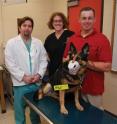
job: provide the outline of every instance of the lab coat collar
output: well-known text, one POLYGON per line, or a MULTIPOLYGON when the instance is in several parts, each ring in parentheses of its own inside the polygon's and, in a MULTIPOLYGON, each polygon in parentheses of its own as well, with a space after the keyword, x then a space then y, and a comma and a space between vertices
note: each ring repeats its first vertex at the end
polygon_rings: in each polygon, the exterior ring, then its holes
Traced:
MULTIPOLYGON (((27 49, 23 40, 20 34, 18 36, 18 40, 21 44, 23 48, 27 50, 27 49)), ((30 43, 32 44, 32 42, 30 43)), ((33 45, 31 45, 31 46, 32 46, 33 45)))

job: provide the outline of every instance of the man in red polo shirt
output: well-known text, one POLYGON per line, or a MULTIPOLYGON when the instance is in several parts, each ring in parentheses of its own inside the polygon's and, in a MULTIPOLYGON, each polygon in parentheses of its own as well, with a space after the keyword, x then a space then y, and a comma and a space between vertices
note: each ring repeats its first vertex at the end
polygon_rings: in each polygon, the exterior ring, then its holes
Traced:
POLYGON ((82 90, 81 88, 82 97, 85 101, 101 109, 102 107, 102 97, 104 90, 104 72, 110 71, 111 67, 112 57, 110 44, 108 39, 103 34, 96 31, 93 26, 94 26, 95 18, 95 10, 89 7, 86 7, 80 10, 80 17, 79 21, 81 25, 81 30, 76 34, 71 37, 67 43, 66 48, 64 54, 64 58, 66 58, 68 54, 69 46, 70 48, 70 43, 72 42, 78 51, 79 52, 80 52, 84 44, 87 43, 89 44, 89 53, 87 65, 87 69, 85 77, 83 83, 82 90))

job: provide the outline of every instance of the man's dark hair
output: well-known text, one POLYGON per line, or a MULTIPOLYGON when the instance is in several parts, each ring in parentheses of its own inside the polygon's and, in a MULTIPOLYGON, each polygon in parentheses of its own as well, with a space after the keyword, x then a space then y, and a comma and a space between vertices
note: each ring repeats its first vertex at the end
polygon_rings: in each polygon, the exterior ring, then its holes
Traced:
POLYGON ((28 20, 29 21, 32 23, 32 29, 34 26, 34 22, 32 18, 27 16, 24 17, 19 19, 18 26, 18 27, 22 27, 21 26, 24 22, 28 20))
POLYGON ((85 7, 81 9, 80 12, 81 15, 81 12, 86 11, 93 11, 94 15, 95 18, 95 10, 93 8, 89 7, 85 7))

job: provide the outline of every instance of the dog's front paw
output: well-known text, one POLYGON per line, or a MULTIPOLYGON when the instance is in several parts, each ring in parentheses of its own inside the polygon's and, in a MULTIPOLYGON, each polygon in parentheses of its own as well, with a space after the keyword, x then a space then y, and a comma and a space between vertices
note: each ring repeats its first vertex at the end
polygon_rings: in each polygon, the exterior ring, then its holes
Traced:
POLYGON ((78 103, 77 102, 76 107, 79 111, 83 111, 84 110, 83 106, 82 106, 78 103))
POLYGON ((38 92, 38 98, 39 100, 43 98, 44 96, 42 89, 39 89, 38 92))
POLYGON ((39 94, 38 97, 39 100, 43 98, 43 94, 39 94))
POLYGON ((68 110, 64 107, 61 107, 60 112, 63 114, 67 115, 68 114, 68 110))

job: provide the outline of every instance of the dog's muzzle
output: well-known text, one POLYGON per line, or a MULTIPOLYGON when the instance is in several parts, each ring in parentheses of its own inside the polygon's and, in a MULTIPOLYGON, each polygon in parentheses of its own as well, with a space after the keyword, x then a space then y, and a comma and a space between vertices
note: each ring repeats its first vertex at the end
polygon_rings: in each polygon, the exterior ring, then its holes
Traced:
POLYGON ((76 75, 80 68, 80 64, 76 61, 73 61, 71 60, 68 65, 69 73, 69 74, 74 75, 76 75))

